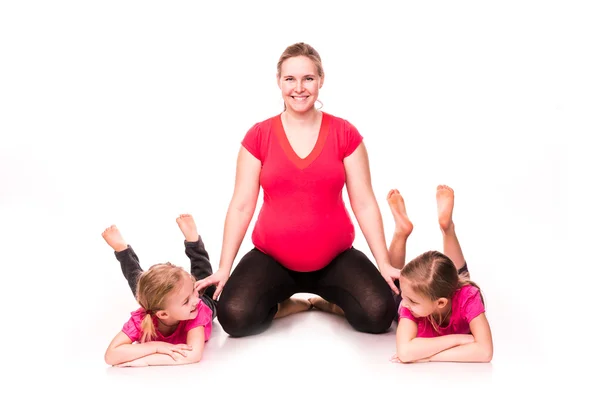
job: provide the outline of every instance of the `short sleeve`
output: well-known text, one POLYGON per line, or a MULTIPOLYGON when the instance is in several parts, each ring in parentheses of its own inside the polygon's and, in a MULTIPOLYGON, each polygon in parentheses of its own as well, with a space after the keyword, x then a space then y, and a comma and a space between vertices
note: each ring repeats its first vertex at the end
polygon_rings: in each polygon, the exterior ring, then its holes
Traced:
POLYGON ((344 139, 343 148, 343 158, 347 157, 352 154, 361 143, 363 138, 359 132, 354 125, 347 121, 345 121, 344 126, 344 131, 343 135, 344 139))
POLYGON ((246 134, 242 142, 243 147, 247 150, 256 158, 262 162, 264 161, 262 155, 263 154, 262 147, 262 137, 260 128, 258 123, 257 123, 249 129, 246 134))
POLYGON ((476 317, 481 314, 485 312, 485 308, 481 297, 479 289, 470 285, 465 288, 465 294, 463 302, 461 309, 465 320, 469 323, 476 317))
POLYGON ((186 333, 191 330, 199 326, 206 326, 212 323, 212 312, 210 308, 200 300, 198 313, 196 317, 192 320, 187 321, 185 329, 186 333))
POLYGON ((417 322, 417 320, 407 308, 401 305, 400 304, 399 311, 399 319, 404 318, 410 319, 411 320, 415 322, 417 322))
POLYGON ((141 323, 142 319, 146 314, 140 311, 141 310, 137 310, 133 312, 132 311, 130 319, 123 325, 122 331, 129 337, 132 342, 139 342, 141 338, 141 323))

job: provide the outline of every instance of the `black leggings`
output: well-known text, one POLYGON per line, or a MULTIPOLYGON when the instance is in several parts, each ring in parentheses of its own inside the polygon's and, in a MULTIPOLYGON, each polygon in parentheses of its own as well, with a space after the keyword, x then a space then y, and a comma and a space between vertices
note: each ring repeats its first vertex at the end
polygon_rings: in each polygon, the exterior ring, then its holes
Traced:
MULTIPOLYGON (((212 269, 208 254, 200 237, 197 242, 190 242, 184 241, 186 254, 190 260, 191 264, 190 272, 196 280, 201 280, 213 274, 212 269)), ((134 297, 136 296, 137 285, 139 277, 143 271, 140 265, 138 257, 130 245, 127 249, 119 252, 115 252, 115 256, 120 263, 123 274, 127 280, 134 297)), ((213 320, 216 316, 216 303, 212 297, 215 291, 215 286, 211 286, 206 289, 204 293, 200 298, 212 310, 213 320)))
POLYGON ((364 253, 352 248, 343 252, 324 268, 313 272, 298 272, 287 269, 270 256, 255 248, 246 254, 235 268, 225 286, 217 304, 220 325, 231 336, 238 337, 250 335, 263 330, 269 325, 276 313, 278 304, 299 292, 314 293, 337 305, 343 310, 348 321, 355 330, 370 333, 382 333, 388 330, 396 314, 393 293, 379 271, 364 253))

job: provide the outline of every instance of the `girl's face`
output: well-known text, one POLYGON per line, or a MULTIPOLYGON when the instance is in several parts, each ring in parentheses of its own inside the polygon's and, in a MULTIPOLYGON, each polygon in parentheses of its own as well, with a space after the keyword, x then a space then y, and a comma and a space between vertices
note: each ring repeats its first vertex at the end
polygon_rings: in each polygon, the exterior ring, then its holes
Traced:
POLYGON ((170 321, 179 321, 193 319, 198 315, 198 308, 200 301, 198 293, 194 288, 194 282, 190 275, 182 280, 181 284, 168 295, 165 309, 163 310, 170 321))
POLYGON ((402 299, 402 305, 408 309, 416 318, 426 317, 434 313, 437 313, 443 310, 448 303, 448 300, 444 298, 438 299, 434 301, 425 296, 420 293, 413 290, 411 281, 401 275, 399 280, 402 299))
POLYGON ((281 66, 281 74, 278 78, 278 85, 281 90, 286 109, 298 113, 303 113, 312 109, 318 97, 320 88, 322 87, 324 79, 318 75, 317 68, 313 61, 309 58, 304 56, 292 57, 284 61, 281 66))

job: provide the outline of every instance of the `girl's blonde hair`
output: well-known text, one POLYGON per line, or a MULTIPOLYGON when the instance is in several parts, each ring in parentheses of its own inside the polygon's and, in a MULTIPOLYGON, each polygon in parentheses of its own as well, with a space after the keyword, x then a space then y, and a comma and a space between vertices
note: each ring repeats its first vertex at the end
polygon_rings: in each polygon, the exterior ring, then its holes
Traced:
POLYGON ((141 326, 142 334, 141 343, 154 340, 157 336, 153 320, 155 313, 166 308, 167 297, 173 290, 179 288, 183 279, 187 277, 193 279, 191 275, 182 268, 168 262, 154 265, 140 275, 137 286, 136 298, 141 307, 147 312, 142 321, 141 326))
MULTIPOLYGON (((453 296, 457 289, 467 285, 471 285, 479 289, 479 286, 465 276, 459 275, 456 267, 450 258, 438 251, 429 251, 420 255, 405 265, 400 274, 411 282, 411 288, 415 291, 429 299, 435 301, 441 298, 445 298, 451 301, 453 296)), ((439 327, 442 322, 437 315, 433 318, 430 314, 429 319, 435 329, 439 334, 439 327)), ((480 289, 480 295, 483 303, 484 300, 480 289)))

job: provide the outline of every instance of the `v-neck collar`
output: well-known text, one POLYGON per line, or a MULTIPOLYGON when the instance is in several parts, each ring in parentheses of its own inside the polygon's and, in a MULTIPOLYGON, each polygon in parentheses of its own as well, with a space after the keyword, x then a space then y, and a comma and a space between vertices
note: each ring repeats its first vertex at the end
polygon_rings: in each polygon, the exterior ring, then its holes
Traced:
POLYGON ((309 154, 304 158, 300 158, 296 152, 295 152, 290 143, 285 132, 281 118, 282 114, 279 115, 274 118, 274 129, 275 133, 278 138, 284 152, 289 160, 299 169, 304 169, 310 165, 320 154, 324 147, 329 131, 329 115, 322 111, 322 118, 317 141, 309 154))

